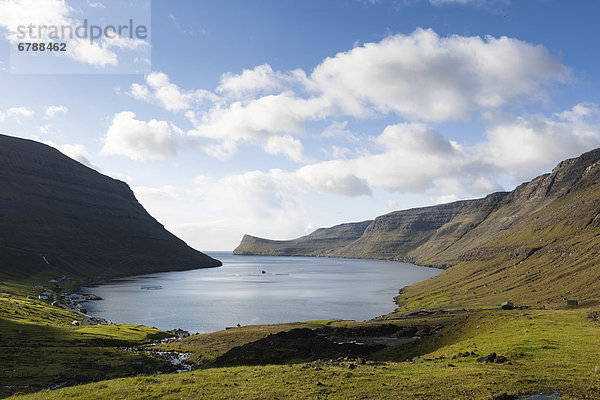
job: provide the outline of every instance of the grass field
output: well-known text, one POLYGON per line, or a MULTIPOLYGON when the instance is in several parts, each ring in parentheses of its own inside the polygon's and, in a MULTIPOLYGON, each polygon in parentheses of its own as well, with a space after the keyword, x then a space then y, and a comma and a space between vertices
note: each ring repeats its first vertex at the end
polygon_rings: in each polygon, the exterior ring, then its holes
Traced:
MULTIPOLYGON (((307 363, 210 368, 174 375, 156 375, 110 380, 24 396, 23 399, 198 399, 274 399, 278 398, 319 399, 507 399, 525 397, 537 393, 560 393, 564 399, 600 399, 600 324, 596 319, 599 310, 576 310, 540 310, 484 311, 454 315, 444 329, 414 345, 404 345, 388 348, 375 354, 363 364, 350 360, 335 361, 319 360, 307 363), (477 358, 492 352, 506 356, 508 362, 487 364, 476 362, 477 358), (477 356, 455 357, 459 352, 476 352, 477 356)), ((209 354, 216 338, 224 332, 188 339, 188 349, 200 354, 209 354)), ((277 329, 274 325, 229 334, 229 346, 241 345, 250 336, 264 335, 277 329)), ((294 325, 281 325, 279 329, 288 329, 294 325)), ((221 353, 228 347, 221 344, 221 353)))
POLYGON ((31 285, 7 282, 2 282, 0 288, 0 396, 6 396, 16 392, 27 392, 36 391, 54 384, 72 384, 122 376, 129 376, 159 367, 158 362, 145 356, 120 350, 117 347, 148 343, 170 335, 155 329, 142 326, 123 325, 101 326, 73 326, 72 321, 82 321, 82 316, 73 312, 34 298, 36 294, 31 285))

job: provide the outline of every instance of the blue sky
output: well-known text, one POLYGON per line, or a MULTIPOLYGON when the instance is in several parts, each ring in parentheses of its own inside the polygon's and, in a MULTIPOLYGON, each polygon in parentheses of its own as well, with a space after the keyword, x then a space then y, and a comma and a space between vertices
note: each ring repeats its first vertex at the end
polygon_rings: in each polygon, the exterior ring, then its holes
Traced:
POLYGON ((481 196, 497 190, 510 190, 521 182, 550 171, 558 161, 600 146, 599 52, 597 17, 600 5, 589 1, 518 0, 482 0, 180 1, 0 0, 0 133, 43 141, 105 174, 128 182, 141 203, 167 228, 200 250, 233 250, 244 233, 279 239, 296 237, 319 227, 371 218, 395 210, 481 196), (67 55, 16 54, 15 28, 19 24, 77 23, 85 17, 100 24, 119 24, 132 17, 148 25, 152 34, 145 40, 103 38, 92 44, 68 40, 67 55))

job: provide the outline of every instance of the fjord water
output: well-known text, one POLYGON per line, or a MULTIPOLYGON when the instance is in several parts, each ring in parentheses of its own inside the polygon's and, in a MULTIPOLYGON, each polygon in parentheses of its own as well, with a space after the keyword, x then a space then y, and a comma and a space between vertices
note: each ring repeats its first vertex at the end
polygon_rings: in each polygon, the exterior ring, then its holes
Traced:
POLYGON ((117 323, 143 324, 165 330, 177 328, 202 333, 221 330, 228 326, 290 322, 324 319, 340 319, 367 320, 392 311, 396 308, 392 298, 398 294, 398 289, 436 275, 440 270, 391 261, 304 257, 279 257, 243 256, 214 252, 211 256, 224 262, 222 267, 178 272, 157 273, 116 280, 82 290, 101 296, 103 300, 84 303, 89 315, 105 318, 117 323))

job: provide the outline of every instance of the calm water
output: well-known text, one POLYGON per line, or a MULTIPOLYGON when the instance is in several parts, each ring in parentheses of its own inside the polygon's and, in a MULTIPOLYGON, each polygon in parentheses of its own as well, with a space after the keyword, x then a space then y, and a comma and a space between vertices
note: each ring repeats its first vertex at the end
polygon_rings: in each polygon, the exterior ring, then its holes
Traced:
POLYGON ((385 261, 302 257, 235 256, 230 253, 211 253, 210 255, 222 261, 223 267, 179 272, 158 273, 113 281, 96 287, 83 289, 101 296, 104 300, 85 303, 89 314, 106 318, 119 323, 143 324, 165 330, 179 328, 193 332, 211 332, 239 324, 261 324, 326 319, 341 319, 366 320, 392 311, 395 307, 393 298, 401 287, 435 276, 440 270, 403 263, 385 261))

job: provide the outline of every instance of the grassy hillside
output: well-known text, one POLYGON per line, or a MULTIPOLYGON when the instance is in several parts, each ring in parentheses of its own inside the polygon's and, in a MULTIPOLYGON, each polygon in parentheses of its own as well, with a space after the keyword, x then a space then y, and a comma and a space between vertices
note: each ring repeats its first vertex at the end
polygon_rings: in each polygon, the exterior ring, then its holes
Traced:
MULTIPOLYGON (((510 311, 489 311, 455 315, 452 322, 436 334, 421 341, 418 346, 397 346, 374 354, 365 361, 349 359, 321 360, 310 362, 206 368, 176 375, 163 375, 118 379, 52 391, 45 391, 21 398, 26 399, 118 399, 159 399, 270 399, 283 398, 314 399, 318 398, 349 399, 514 399, 538 393, 562 395, 561 399, 596 399, 600 397, 600 368, 598 360, 600 325, 596 320, 597 310, 556 311, 552 310, 514 310, 510 311), (483 363, 476 360, 493 352, 508 359, 503 363, 483 363), (469 351, 468 357, 456 356, 469 351)), ((200 353, 208 353, 210 344, 206 342, 195 349, 200 353)), ((238 340, 232 338, 231 346, 238 344, 238 340)), ((420 322, 436 317, 427 317, 420 322)))
POLYGON ((19 392, 28 392, 37 391, 53 385, 69 385, 117 377, 134 375, 144 372, 156 371, 167 366, 146 356, 121 350, 120 346, 129 346, 152 342, 171 335, 152 328, 129 325, 114 325, 74 326, 73 321, 82 322, 83 316, 60 307, 52 306, 48 302, 35 299, 37 295, 32 286, 19 283, 4 282, 0 284, 0 397, 19 392))

